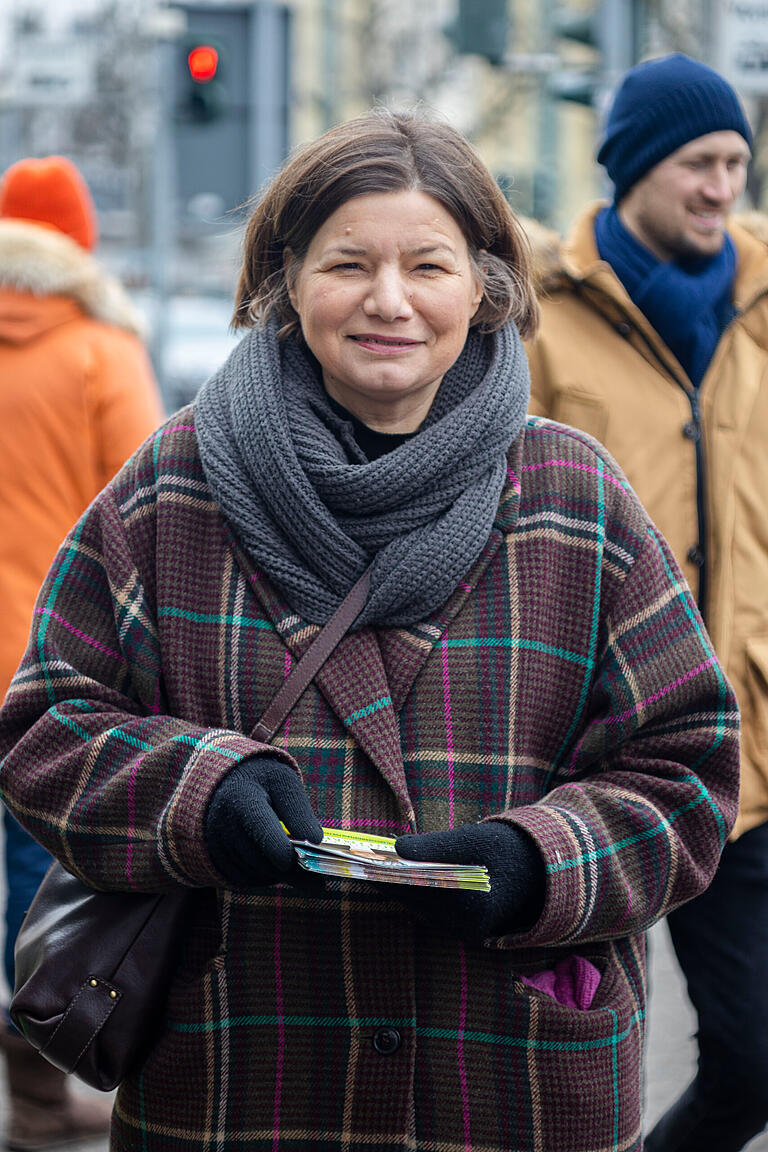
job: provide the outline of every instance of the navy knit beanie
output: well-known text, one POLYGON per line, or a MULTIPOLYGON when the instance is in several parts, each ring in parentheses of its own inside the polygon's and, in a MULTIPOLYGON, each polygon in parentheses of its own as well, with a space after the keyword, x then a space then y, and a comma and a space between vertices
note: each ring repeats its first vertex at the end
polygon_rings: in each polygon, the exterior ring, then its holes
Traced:
POLYGON ((598 162, 604 166, 615 187, 615 202, 619 201, 639 179, 658 163, 684 144, 703 135, 720 130, 732 130, 744 137, 751 150, 752 133, 736 93, 723 77, 709 67, 678 53, 639 64, 627 72, 617 92, 606 121, 603 141, 597 156, 598 162))

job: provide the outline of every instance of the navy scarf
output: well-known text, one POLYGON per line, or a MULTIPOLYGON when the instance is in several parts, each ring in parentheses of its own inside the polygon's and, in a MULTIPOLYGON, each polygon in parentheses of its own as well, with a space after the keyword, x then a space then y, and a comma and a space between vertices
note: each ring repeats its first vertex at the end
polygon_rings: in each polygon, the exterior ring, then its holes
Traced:
POLYGON ((693 384, 698 387, 708 367, 722 333, 735 314, 732 299, 732 287, 737 261, 734 245, 728 235, 719 253, 712 257, 675 262, 661 262, 624 227, 614 206, 602 210, 594 223, 599 256, 610 264, 631 298, 684 368, 693 384))

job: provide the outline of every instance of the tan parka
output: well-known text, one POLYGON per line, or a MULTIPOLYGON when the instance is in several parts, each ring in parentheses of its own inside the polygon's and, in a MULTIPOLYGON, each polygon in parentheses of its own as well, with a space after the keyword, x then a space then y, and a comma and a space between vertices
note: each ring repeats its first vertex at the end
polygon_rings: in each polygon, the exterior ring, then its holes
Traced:
POLYGON ((617 459, 649 513, 668 540, 701 605, 716 651, 735 689, 742 712, 742 759, 740 809, 734 837, 768 819, 768 247, 734 223, 729 230, 739 255, 733 294, 737 315, 724 331, 698 393, 680 364, 633 302, 609 265, 598 258, 593 221, 601 205, 594 205, 581 217, 549 268, 544 269, 541 331, 528 347, 532 378, 531 411, 580 428, 599 439, 617 459))

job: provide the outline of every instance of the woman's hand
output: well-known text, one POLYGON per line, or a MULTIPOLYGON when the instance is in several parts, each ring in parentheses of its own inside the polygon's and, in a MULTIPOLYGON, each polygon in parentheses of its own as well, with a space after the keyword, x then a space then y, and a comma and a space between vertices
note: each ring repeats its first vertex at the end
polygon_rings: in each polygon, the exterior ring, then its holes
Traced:
POLYGON ((322 829, 296 772, 285 763, 264 755, 242 761, 226 775, 215 791, 209 805, 205 822, 206 847, 216 868, 229 883, 236 886, 270 885, 289 878, 297 863, 297 857, 281 822, 289 829, 292 837, 319 843, 322 839, 322 829))
POLYGON ((527 929, 538 919, 543 906, 545 891, 545 872, 543 859, 531 838, 515 826, 498 821, 491 821, 443 831, 397 837, 395 847, 399 855, 409 860, 486 865, 492 889, 489 893, 401 885, 397 896, 416 914, 438 930, 474 943, 482 942, 486 938, 527 929))

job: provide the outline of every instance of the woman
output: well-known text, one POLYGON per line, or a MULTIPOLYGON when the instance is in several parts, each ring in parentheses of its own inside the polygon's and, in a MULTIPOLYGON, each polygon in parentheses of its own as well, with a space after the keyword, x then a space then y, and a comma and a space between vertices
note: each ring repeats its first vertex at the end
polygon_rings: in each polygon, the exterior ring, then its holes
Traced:
POLYGON ((217 909, 202 901, 158 1040, 142 1068, 119 1088, 112 1128, 113 1149, 486 1149, 555 1152, 640 1148, 645 928, 707 885, 736 814, 738 722, 732 695, 674 562, 615 465, 591 439, 544 420, 525 420, 529 378, 520 340, 537 319, 520 231, 493 179, 463 139, 445 124, 377 111, 333 130, 291 158, 256 208, 248 228, 235 317, 251 330, 192 406, 173 417, 105 490, 65 543, 38 600, 37 625, 2 718, 2 790, 21 821, 82 878, 102 888, 166 889, 178 884, 216 889, 217 909), (486 864, 491 894, 337 881, 306 884, 280 819, 294 836, 319 841, 322 825, 392 834, 403 857, 486 864), (372 590, 364 612, 268 746, 248 736, 295 661, 371 561, 372 590))

